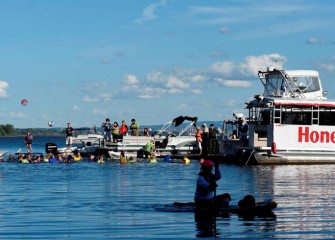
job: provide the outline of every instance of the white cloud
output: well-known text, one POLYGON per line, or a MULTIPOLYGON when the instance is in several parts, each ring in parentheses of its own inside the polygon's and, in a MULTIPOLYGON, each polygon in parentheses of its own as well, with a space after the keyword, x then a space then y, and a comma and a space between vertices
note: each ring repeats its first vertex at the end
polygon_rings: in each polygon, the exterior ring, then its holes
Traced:
POLYGON ((160 82, 164 82, 164 78, 163 73, 157 70, 155 70, 151 71, 151 72, 147 74, 146 79, 149 82, 156 83, 160 82))
POLYGON ((141 24, 145 21, 147 21, 155 19, 159 16, 156 15, 157 8, 161 6, 166 6, 166 0, 161 0, 160 2, 152 4, 148 6, 144 9, 142 13, 142 17, 134 21, 137 23, 141 24))
POLYGON ((145 99, 161 98, 163 94, 165 94, 167 92, 166 90, 162 88, 144 87, 145 88, 137 89, 138 94, 137 95, 138 98, 145 99))
POLYGON ((202 75, 198 74, 194 75, 189 77, 189 78, 191 82, 202 82, 207 80, 208 78, 202 75))
POLYGON ((310 38, 305 42, 309 44, 314 44, 321 43, 321 41, 315 38, 310 38))
POLYGON ((226 87, 239 88, 247 88, 252 86, 252 83, 250 81, 240 80, 225 80, 221 78, 215 78, 214 81, 219 84, 226 87))
POLYGON ((8 83, 4 81, 0 81, 0 98, 5 98, 7 97, 7 93, 6 89, 10 86, 9 85, 8 83))
POLYGON ((178 78, 174 76, 170 76, 165 80, 167 80, 165 84, 166 87, 172 89, 170 88, 174 88, 185 89, 189 87, 189 84, 178 78))
POLYGON ((84 96, 82 100, 83 102, 92 103, 99 102, 99 99, 95 97, 96 98, 93 98, 89 96, 84 96))
POLYGON ((230 30, 226 27, 222 27, 220 30, 220 33, 228 33, 229 31, 230 30))
POLYGON ((245 58, 243 62, 239 65, 239 71, 245 76, 257 76, 258 71, 265 68, 270 67, 283 68, 284 65, 287 61, 285 57, 279 54, 263 54, 265 55, 257 56, 249 56, 245 58))
POLYGON ((168 93, 173 95, 177 94, 181 94, 185 92, 181 90, 176 88, 172 88, 167 91, 168 93))
POLYGON ((319 64, 318 64, 320 68, 325 70, 331 72, 335 71, 335 65, 333 64, 325 63, 321 63, 319 64))
POLYGON ((107 116, 108 115, 108 111, 105 109, 93 109, 93 112, 91 112, 95 115, 102 115, 107 116))
POLYGON ((139 81, 136 76, 131 74, 128 74, 124 76, 123 79, 123 83, 127 85, 138 85, 139 83, 139 81))
POLYGON ((191 89, 191 91, 190 92, 197 95, 202 93, 203 91, 200 89, 191 89))
POLYGON ((182 111, 188 110, 190 107, 188 104, 184 103, 177 105, 176 108, 177 110, 182 111))
POLYGON ((152 83, 159 84, 166 87, 167 88, 178 88, 185 89, 189 87, 189 85, 186 81, 185 78, 189 76, 189 75, 181 71, 178 72, 174 71, 169 72, 171 73, 166 74, 162 72, 157 70, 153 70, 153 71, 147 74, 146 79, 149 83, 152 83), (183 75, 180 78, 179 75, 183 75))
POLYGON ((75 104, 74 106, 73 104, 73 109, 74 111, 78 111, 78 112, 83 110, 83 109, 79 107, 79 106, 75 104))
POLYGON ((103 101, 107 102, 111 100, 112 98, 112 93, 110 92, 103 92, 97 95, 99 96, 97 98, 101 100, 99 101, 103 101))
POLYGON ((136 85, 139 82, 135 76, 130 74, 126 75, 123 80, 126 83, 134 83, 129 85, 124 84, 122 88, 118 91, 124 93, 122 97, 127 95, 143 99, 162 98, 167 95, 172 95, 189 93, 198 95, 203 93, 205 89, 211 88, 213 84, 218 84, 215 86, 220 86, 232 88, 247 88, 252 86, 252 81, 242 80, 244 78, 257 76, 258 71, 268 67, 273 67, 282 68, 287 59, 283 56, 275 53, 276 54, 266 54, 258 56, 248 56, 241 62, 225 61, 212 63, 209 68, 201 68, 183 69, 179 68, 173 69, 155 69, 148 73, 140 88, 136 85))
POLYGON ((222 62, 217 62, 211 65, 210 70, 223 75, 226 76, 231 76, 234 71, 236 67, 236 64, 230 61, 224 61, 222 62))
POLYGON ((28 117, 27 115, 21 112, 11 112, 10 111, 9 116, 16 119, 24 119, 28 117))

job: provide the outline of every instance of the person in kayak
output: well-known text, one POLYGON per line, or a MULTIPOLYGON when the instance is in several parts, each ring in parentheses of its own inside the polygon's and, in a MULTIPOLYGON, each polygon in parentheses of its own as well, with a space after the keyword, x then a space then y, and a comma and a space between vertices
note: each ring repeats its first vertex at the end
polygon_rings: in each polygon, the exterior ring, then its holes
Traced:
POLYGON ((201 166, 201 170, 198 174, 196 185, 196 189, 194 197, 195 206, 198 208, 214 208, 216 203, 222 207, 229 204, 230 199, 230 195, 226 193, 221 195, 215 196, 214 192, 218 186, 216 182, 221 179, 221 174, 218 163, 216 164, 215 171, 216 172, 212 173, 212 168, 215 164, 211 160, 207 160, 201 159, 200 162, 201 166))

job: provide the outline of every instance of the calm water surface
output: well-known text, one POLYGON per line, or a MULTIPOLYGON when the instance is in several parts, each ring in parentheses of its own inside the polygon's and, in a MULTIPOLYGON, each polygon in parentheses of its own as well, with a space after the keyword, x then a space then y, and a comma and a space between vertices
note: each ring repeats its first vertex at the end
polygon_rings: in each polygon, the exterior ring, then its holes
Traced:
MULTIPOLYGON (((34 164, 0 163, 0 239, 65 239, 122 238, 188 238, 207 237, 230 238, 285 238, 322 239, 335 237, 335 192, 334 165, 255 166, 244 167, 231 165, 220 165, 223 178, 219 182, 218 193, 230 192, 233 205, 246 194, 252 194, 259 200, 271 198, 277 202, 278 206, 274 211, 276 217, 256 217, 248 220, 233 214, 226 218, 217 218, 214 225, 196 222, 192 212, 167 212, 158 210, 175 201, 184 202, 192 201, 199 165, 195 160, 188 165, 163 162, 152 164, 144 162, 134 164, 122 165, 115 162, 100 164, 85 162, 70 164, 50 164, 46 163, 34 164)), ((18 138, 0 138, 0 147, 14 153, 22 146, 23 140, 18 138)), ((36 151, 44 152, 45 142, 55 142, 60 146, 64 145, 65 139, 35 138, 33 146, 36 151)))

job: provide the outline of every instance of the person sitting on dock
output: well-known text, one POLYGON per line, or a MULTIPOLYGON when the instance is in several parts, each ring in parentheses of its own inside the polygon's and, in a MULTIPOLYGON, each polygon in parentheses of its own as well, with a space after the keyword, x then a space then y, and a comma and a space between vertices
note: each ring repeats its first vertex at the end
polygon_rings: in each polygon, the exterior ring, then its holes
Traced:
POLYGON ((217 186, 216 180, 217 181, 221 179, 221 173, 218 164, 216 165, 214 175, 212 172, 212 168, 215 164, 211 160, 207 160, 201 159, 200 162, 201 166, 201 170, 198 174, 196 185, 196 189, 194 197, 194 201, 197 208, 214 209, 216 203, 220 201, 220 205, 224 203, 228 204, 230 200, 230 194, 225 194, 217 196, 215 194, 217 186))
POLYGON ((150 142, 146 144, 143 148, 143 151, 146 159, 147 158, 150 156, 154 156, 153 152, 155 151, 155 145, 154 140, 150 140, 150 142))

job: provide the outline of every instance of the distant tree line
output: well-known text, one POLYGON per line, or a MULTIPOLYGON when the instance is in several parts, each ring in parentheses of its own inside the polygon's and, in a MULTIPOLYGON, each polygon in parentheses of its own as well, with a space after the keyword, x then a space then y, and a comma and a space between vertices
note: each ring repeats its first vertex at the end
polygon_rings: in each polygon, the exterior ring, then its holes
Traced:
POLYGON ((27 134, 27 131, 30 131, 34 137, 37 136, 65 136, 65 130, 61 128, 36 128, 28 129, 14 128, 14 126, 10 124, 6 124, 4 125, 0 125, 0 137, 22 136, 24 136, 27 134))
POLYGON ((13 135, 15 130, 14 131, 14 126, 10 124, 5 124, 7 125, 0 125, 0 136, 9 136, 13 135))

